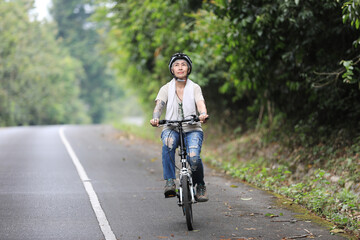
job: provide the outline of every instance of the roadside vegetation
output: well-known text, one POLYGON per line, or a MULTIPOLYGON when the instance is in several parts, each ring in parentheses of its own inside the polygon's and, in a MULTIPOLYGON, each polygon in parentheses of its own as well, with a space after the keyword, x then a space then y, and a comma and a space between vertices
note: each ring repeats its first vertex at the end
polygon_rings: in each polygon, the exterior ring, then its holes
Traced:
POLYGON ((78 79, 83 77, 83 73, 80 62, 71 56, 67 50, 61 47, 61 41, 55 37, 53 25, 49 24, 43 25, 39 22, 31 18, 28 13, 32 8, 32 4, 28 1, 2 1, 0 3, 0 36, 0 126, 26 125, 45 124, 52 124, 68 122, 71 123, 85 123, 90 121, 85 111, 86 107, 83 101, 79 98, 80 92, 78 79), (64 99, 72 103, 68 104, 64 99))
POLYGON ((357 240, 360 232, 360 163, 359 150, 360 138, 349 144, 347 137, 340 134, 330 139, 312 146, 308 146, 308 142, 299 140, 299 133, 294 133, 283 127, 277 129, 257 131, 249 131, 238 137, 234 137, 229 141, 223 141, 219 139, 211 139, 211 126, 207 126, 210 135, 204 149, 205 162, 231 176, 247 182, 259 187, 290 198, 294 203, 302 205, 319 216, 337 225, 333 232, 350 232, 357 240))
POLYGON ((119 112, 119 106, 113 103, 120 100, 124 94, 115 77, 114 72, 109 66, 109 56, 103 53, 105 47, 102 41, 106 31, 105 27, 100 23, 95 23, 91 18, 96 8, 88 1, 73 0, 69 1, 53 0, 51 12, 52 20, 37 20, 33 12, 34 1, 26 0, 0 0, 0 126, 28 125, 100 123, 113 116, 113 112, 119 112))

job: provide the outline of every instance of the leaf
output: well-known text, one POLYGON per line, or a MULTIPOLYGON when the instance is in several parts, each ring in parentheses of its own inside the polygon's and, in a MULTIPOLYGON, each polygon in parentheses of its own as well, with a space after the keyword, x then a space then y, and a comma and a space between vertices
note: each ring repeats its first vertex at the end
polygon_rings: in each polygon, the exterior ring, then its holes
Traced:
POLYGON ((230 185, 231 188, 238 188, 238 186, 236 185, 230 185))
POLYGON ((345 233, 345 231, 341 229, 334 229, 329 232, 333 233, 345 233))
POLYGON ((246 201, 252 200, 251 196, 250 198, 241 198, 241 200, 246 201))
POLYGON ((279 217, 279 215, 277 215, 270 213, 265 214, 266 217, 274 218, 275 217, 279 217))

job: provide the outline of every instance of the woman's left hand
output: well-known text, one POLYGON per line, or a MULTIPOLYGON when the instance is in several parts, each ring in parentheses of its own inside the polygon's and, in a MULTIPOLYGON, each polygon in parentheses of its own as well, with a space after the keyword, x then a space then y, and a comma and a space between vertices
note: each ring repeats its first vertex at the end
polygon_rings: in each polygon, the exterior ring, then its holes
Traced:
POLYGON ((207 118, 210 116, 206 114, 202 114, 199 116, 200 122, 201 123, 206 123, 207 122, 207 118))

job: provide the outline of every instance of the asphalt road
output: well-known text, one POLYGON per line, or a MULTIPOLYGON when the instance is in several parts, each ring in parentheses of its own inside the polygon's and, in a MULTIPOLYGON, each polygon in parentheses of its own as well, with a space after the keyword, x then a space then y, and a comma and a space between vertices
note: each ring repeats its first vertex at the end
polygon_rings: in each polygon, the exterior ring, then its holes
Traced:
POLYGON ((346 239, 338 235, 330 235, 329 230, 311 221, 297 220, 294 213, 279 206, 272 195, 225 177, 207 167, 205 175, 210 199, 208 203, 198 203, 193 206, 194 222, 194 231, 188 232, 185 220, 175 198, 166 200, 163 196, 163 186, 160 149, 162 144, 153 144, 132 138, 108 126, 57 126, 0 128, 0 240, 55 239, 97 240, 106 239, 253 239, 279 240, 295 237, 322 239, 346 239))

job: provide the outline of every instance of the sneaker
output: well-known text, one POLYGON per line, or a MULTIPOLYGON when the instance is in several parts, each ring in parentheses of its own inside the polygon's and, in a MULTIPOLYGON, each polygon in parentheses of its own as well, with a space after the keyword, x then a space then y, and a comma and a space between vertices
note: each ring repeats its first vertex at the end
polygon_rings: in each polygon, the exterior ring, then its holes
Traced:
POLYGON ((175 179, 169 179, 165 181, 167 182, 166 183, 164 188, 164 192, 165 198, 175 197, 176 195, 176 186, 174 180, 175 179))
POLYGON ((196 189, 196 196, 195 196, 197 201, 200 202, 204 202, 208 201, 208 198, 206 190, 206 186, 201 184, 197 184, 196 189))

